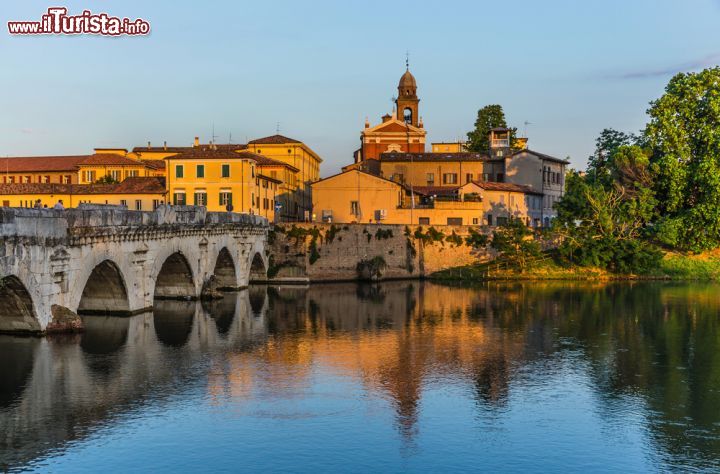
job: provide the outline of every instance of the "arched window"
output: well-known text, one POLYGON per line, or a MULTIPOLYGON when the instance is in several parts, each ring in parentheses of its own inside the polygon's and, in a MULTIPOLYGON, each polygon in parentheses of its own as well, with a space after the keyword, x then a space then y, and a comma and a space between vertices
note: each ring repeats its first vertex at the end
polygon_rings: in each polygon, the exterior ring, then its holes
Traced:
POLYGON ((413 120, 412 113, 413 115, 412 109, 408 107, 409 108, 405 108, 403 112, 404 120, 407 123, 411 124, 413 120))

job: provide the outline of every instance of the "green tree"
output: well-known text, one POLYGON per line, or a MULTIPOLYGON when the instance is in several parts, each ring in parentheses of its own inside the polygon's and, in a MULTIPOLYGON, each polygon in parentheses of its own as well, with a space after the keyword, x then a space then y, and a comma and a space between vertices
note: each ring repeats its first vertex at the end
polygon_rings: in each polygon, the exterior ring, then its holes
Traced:
POLYGON ((651 119, 644 133, 646 142, 651 151, 651 169, 661 217, 657 224, 657 238, 666 244, 694 251, 700 251, 720 246, 720 67, 715 67, 696 73, 682 73, 673 77, 667 85, 664 95, 652 103, 648 113, 651 119))
MULTIPOLYGON (((482 108, 478 111, 474 129, 467 134, 468 140, 467 146, 469 151, 478 152, 486 152, 490 149, 489 134, 491 129, 500 127, 504 128, 508 128, 503 109, 501 105, 488 105, 482 108)), ((514 146, 516 138, 516 128, 510 128, 510 140, 511 146, 514 146)))
POLYGON ((610 165, 613 156, 619 147, 636 144, 638 140, 635 135, 622 132, 609 128, 602 130, 599 136, 596 140, 596 147, 594 153, 588 159, 588 163, 587 172, 591 180, 601 180, 608 183, 610 171, 610 165))
POLYGON ((621 273, 648 272, 656 267, 661 257, 659 250, 647 240, 648 230, 656 216, 657 201, 654 196, 649 168, 648 154, 638 146, 621 145, 606 163, 607 177, 599 181, 572 171, 566 178, 566 193, 562 200, 556 204, 558 215, 554 223, 554 230, 561 243, 558 250, 562 259, 573 264, 598 267, 621 273))
POLYGON ((97 184, 118 184, 118 181, 113 178, 112 176, 108 174, 101 178, 100 178, 94 182, 97 184))
POLYGON ((494 231, 491 243, 492 247, 497 250, 500 256, 512 264, 518 267, 521 271, 525 269, 531 259, 540 255, 540 245, 533 237, 533 232, 521 219, 517 218, 511 217, 505 225, 494 231))

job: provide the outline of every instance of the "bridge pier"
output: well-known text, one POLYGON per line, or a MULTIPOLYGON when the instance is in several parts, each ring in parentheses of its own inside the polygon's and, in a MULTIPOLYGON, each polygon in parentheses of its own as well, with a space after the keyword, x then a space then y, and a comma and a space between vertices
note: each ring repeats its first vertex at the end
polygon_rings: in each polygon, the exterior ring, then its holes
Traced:
POLYGON ((252 273, 259 274, 267 269, 265 251, 268 223, 266 219, 257 216, 229 213, 208 213, 205 208, 190 206, 163 206, 152 212, 130 211, 122 207, 90 205, 66 211, 0 208, 0 237, 4 241, 0 253, 0 302, 8 302, 0 305, 0 331, 37 333, 53 326, 53 306, 56 314, 90 314, 127 315, 150 310, 155 299, 197 299, 210 280, 221 290, 247 287, 252 273))

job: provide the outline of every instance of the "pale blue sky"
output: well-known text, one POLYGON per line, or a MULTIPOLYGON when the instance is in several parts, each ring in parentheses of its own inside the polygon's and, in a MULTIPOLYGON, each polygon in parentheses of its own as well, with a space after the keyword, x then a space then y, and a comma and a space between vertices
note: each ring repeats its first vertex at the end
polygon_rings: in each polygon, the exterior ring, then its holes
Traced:
POLYGON ((46 2, 5 0, 0 15, 3 30, 0 36, 0 155, 85 154, 96 146, 133 148, 147 142, 189 145, 195 135, 209 141, 213 122, 219 142, 226 142, 230 132, 235 142, 274 133, 278 121, 283 134, 305 141, 326 159, 321 173, 327 176, 351 161, 366 115, 374 123, 389 109, 409 49, 412 72, 418 80, 421 113, 431 141, 456 140, 471 128, 478 108, 489 103, 502 103, 510 124, 522 129, 524 120, 532 123, 527 130, 530 148, 561 157, 570 156, 574 165, 583 167, 599 131, 606 126, 633 132, 643 127, 648 102, 659 96, 673 72, 696 69, 720 63, 720 0, 466 1, 221 1, 149 1, 129 0, 46 2), (72 14, 87 10, 149 20, 153 31, 148 37, 10 37, 4 24, 9 20, 36 20, 52 5, 66 5, 72 14))

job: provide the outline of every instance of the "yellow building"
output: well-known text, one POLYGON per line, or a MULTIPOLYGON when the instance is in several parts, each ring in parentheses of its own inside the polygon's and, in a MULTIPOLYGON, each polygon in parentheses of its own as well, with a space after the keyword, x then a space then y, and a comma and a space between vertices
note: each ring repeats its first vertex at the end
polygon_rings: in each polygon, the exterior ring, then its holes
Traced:
POLYGON ((437 225, 502 225, 511 216, 523 219, 527 224, 540 225, 539 213, 543 195, 529 187, 510 183, 479 182, 473 181, 465 185, 452 187, 428 186, 412 187, 358 170, 350 170, 321 180, 313 184, 313 220, 317 222, 358 223, 382 222, 390 224, 437 225))
POLYGON ((287 221, 302 220, 310 213, 312 200, 310 194, 311 190, 310 185, 319 179, 321 158, 310 148, 300 141, 279 135, 275 135, 250 141, 248 144, 201 144, 197 136, 191 146, 179 147, 168 146, 165 142, 162 146, 153 146, 149 142, 147 147, 136 147, 127 155, 147 163, 158 160, 162 160, 197 149, 213 147, 218 150, 236 152, 240 154, 247 153, 246 158, 254 159, 262 175, 281 181, 277 198, 280 212, 278 219, 287 221))
POLYGON ((459 141, 455 142, 437 142, 431 144, 431 149, 432 153, 458 153, 467 151, 466 143, 459 141))
POLYGON ((286 163, 297 170, 287 183, 288 189, 295 189, 281 212, 283 220, 302 220, 310 218, 312 206, 311 185, 320 179, 320 165, 322 161, 319 155, 306 145, 300 141, 280 135, 275 135, 249 141, 247 145, 247 151, 286 163))
POLYGON ((155 163, 151 164, 114 153, 97 153, 89 156, 77 164, 80 184, 90 184, 95 183, 100 180, 108 179, 117 182, 121 182, 127 178, 132 177, 142 177, 165 176, 165 172, 164 168, 160 169, 155 163))
POLYGON ((118 205, 122 205, 134 210, 152 210, 166 202, 166 194, 164 178, 152 177, 131 177, 118 184, 73 184, 51 183, 21 183, 0 185, 0 200, 3 207, 33 207, 39 198, 41 206, 53 207, 61 199, 65 208, 72 208, 84 203, 118 205))
POLYGON ((235 212, 265 215, 273 221, 276 195, 279 185, 279 180, 271 177, 262 175, 259 171, 256 160, 251 154, 238 153, 229 149, 224 149, 211 146, 198 146, 182 153, 176 154, 165 158, 168 164, 167 186, 170 202, 175 205, 194 205, 205 206, 211 211, 226 211, 230 205, 235 212))

